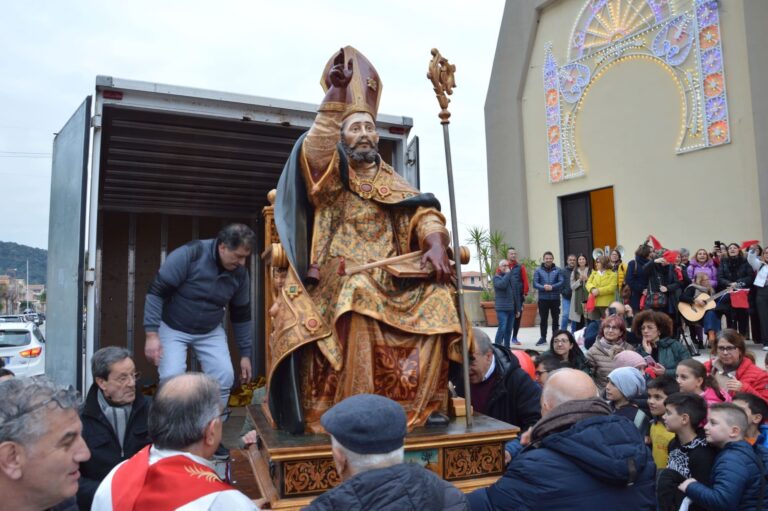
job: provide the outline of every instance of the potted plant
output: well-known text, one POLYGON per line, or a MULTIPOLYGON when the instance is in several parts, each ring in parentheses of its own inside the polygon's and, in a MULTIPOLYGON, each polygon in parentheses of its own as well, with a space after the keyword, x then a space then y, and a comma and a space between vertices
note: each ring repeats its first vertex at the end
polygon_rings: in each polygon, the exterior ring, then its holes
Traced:
POLYGON ((497 231, 489 233, 487 229, 473 225, 469 230, 469 235, 465 242, 472 244, 475 248, 480 270, 480 280, 482 289, 480 304, 484 312, 487 326, 499 326, 495 308, 495 295, 492 283, 492 278, 495 273, 496 265, 500 259, 506 255, 508 245, 504 240, 504 235, 497 231))
POLYGON ((536 261, 530 258, 522 259, 522 266, 524 267, 527 274, 529 285, 529 293, 525 296, 521 316, 520 326, 525 328, 534 326, 538 309, 537 302, 537 293, 532 284, 534 273, 538 265, 536 261))

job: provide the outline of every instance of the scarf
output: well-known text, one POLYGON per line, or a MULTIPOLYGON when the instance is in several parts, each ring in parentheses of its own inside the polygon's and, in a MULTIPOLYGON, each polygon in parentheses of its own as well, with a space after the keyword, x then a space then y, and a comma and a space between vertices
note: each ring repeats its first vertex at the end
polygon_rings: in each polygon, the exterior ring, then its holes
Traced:
POLYGON ((118 439, 122 451, 123 448, 125 435, 127 424, 132 408, 132 404, 128 404, 123 406, 117 406, 109 403, 101 390, 97 392, 99 406, 105 417, 112 427, 118 439))
POLYGON ((590 399, 567 401, 557 406, 535 424, 531 433, 531 443, 537 445, 547 436, 551 434, 566 430, 578 422, 592 417, 610 415, 611 411, 610 406, 601 400, 595 398, 590 399))

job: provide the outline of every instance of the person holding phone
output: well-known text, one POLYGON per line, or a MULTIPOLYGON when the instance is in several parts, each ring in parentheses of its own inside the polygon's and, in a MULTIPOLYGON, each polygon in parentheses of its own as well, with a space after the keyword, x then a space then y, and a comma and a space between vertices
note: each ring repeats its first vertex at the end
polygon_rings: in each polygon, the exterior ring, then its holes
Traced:
POLYGON ((671 337, 673 325, 669 316, 661 312, 652 310, 646 310, 636 314, 631 331, 641 338, 641 342, 636 346, 636 351, 644 357, 657 376, 667 373, 673 374, 679 362, 690 357, 688 350, 676 339, 671 337))

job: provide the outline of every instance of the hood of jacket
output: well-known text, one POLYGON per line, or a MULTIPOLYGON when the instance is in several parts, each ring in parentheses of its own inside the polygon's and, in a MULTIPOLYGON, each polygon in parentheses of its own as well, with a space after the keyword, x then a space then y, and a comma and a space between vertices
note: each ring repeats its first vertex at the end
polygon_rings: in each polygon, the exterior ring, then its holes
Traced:
POLYGON ((513 354, 512 354, 510 349, 499 346, 495 344, 491 344, 492 349, 496 360, 496 370, 502 377, 512 370, 521 367, 518 358, 513 354))
POLYGON ((657 343, 658 348, 662 348, 666 349, 671 347, 676 343, 678 343, 677 339, 671 337, 667 337, 665 338, 661 338, 657 343))
POLYGON ((360 473, 314 500, 308 509, 363 509, 367 510, 388 509, 413 510, 442 510, 444 505, 445 491, 441 480, 431 472, 415 464, 405 463, 384 468, 371 470, 360 473))
POLYGON ((541 447, 552 450, 567 458, 592 477, 614 486, 626 486, 633 484, 649 463, 654 463, 639 431, 632 422, 623 417, 614 415, 606 415, 593 417, 579 421, 567 430, 546 436, 541 441, 541 447))
POLYGON ((710 258, 703 264, 696 260, 691 260, 689 264, 695 268, 705 268, 710 269, 714 267, 714 263, 712 259, 710 258))

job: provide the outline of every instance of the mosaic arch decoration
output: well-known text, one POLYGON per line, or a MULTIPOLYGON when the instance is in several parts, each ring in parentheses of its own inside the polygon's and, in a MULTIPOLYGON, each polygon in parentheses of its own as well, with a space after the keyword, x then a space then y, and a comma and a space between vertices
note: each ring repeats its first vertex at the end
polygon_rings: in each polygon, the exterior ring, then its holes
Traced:
POLYGON ((549 183, 555 183, 585 175, 586 168, 578 153, 575 133, 577 117, 593 83, 614 66, 629 61, 644 60, 656 63, 668 71, 676 85, 681 98, 682 108, 679 133, 675 148, 678 154, 730 143, 730 132, 718 6, 718 0, 588 0, 582 8, 572 29, 566 64, 559 66, 554 56, 551 43, 547 44, 543 69, 549 170, 549 183))

